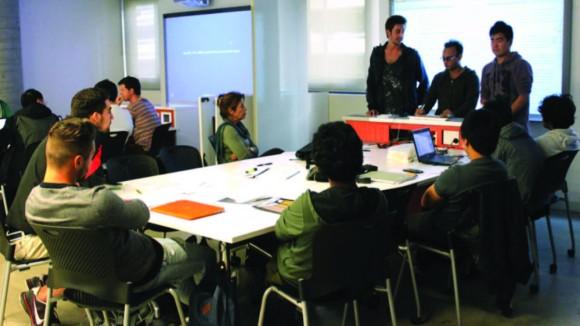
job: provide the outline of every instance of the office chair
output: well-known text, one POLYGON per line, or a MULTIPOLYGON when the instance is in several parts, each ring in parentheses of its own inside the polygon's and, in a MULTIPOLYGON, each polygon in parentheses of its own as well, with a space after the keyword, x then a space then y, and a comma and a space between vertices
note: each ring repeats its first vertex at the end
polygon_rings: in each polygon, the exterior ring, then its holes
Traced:
POLYGON ((515 178, 503 181, 485 184, 457 195, 462 202, 465 209, 462 216, 463 226, 449 232, 447 239, 447 245, 435 244, 419 239, 411 239, 410 247, 422 249, 449 258, 454 296, 457 324, 462 325, 461 316, 460 297, 457 270, 457 248, 467 248, 479 257, 478 267, 482 270, 482 274, 490 287, 497 289, 496 296, 496 304, 505 316, 511 315, 511 300, 516 283, 527 284, 532 268, 528 254, 525 214, 515 178))
POLYGON ((52 289, 59 288, 65 288, 64 299, 69 300, 85 310, 92 326, 93 322, 91 311, 101 311, 108 325, 108 316, 106 312, 123 312, 123 325, 127 326, 131 324, 131 312, 151 303, 154 299, 166 293, 173 297, 181 324, 186 326, 184 314, 176 290, 166 285, 146 292, 137 292, 132 282, 120 281, 117 276, 115 257, 116 249, 111 240, 112 230, 107 228, 95 229, 76 227, 51 226, 33 223, 31 225, 46 247, 52 260, 48 275, 48 293, 46 311, 44 318, 44 325, 50 325, 50 307, 56 300, 52 296, 52 289))
POLYGON ((107 177, 107 181, 111 183, 115 183, 130 180, 152 176, 159 174, 159 168, 155 159, 148 155, 142 154, 127 154, 109 159, 106 163, 107 177))
POLYGON ((194 147, 190 146, 180 145, 181 146, 164 147, 159 153, 158 158, 161 164, 163 171, 169 173, 192 169, 202 167, 202 160, 199 151, 194 147))
POLYGON ((152 157, 156 157, 159 153, 159 151, 163 148, 171 145, 170 136, 169 130, 172 124, 163 124, 156 127, 153 133, 152 137, 151 144, 148 154, 152 156, 152 157))
POLYGON ((532 250, 534 254, 534 264, 535 268, 534 281, 530 289, 531 293, 536 293, 539 289, 539 281, 538 272, 539 264, 537 254, 537 242, 535 228, 535 221, 542 217, 546 216, 546 220, 552 255, 552 263, 550 266, 550 273, 553 274, 557 272, 557 261, 550 216, 551 212, 551 206, 555 203, 561 200, 565 202, 566 212, 570 234, 571 246, 567 253, 569 257, 575 257, 575 241, 572 221, 571 220, 568 197, 568 188, 566 180, 567 173, 577 151, 564 151, 545 160, 544 165, 539 174, 532 195, 530 202, 527 206, 527 212, 529 216, 529 222, 532 250), (562 191, 564 198, 557 196, 558 191, 562 191))
MULTIPOLYGON (((365 223, 365 221, 355 221, 343 223, 322 225, 314 234, 313 239, 312 274, 310 278, 298 280, 297 295, 293 293, 297 289, 284 289, 280 286, 273 285, 266 289, 263 295, 260 311, 258 325, 262 326, 264 322, 267 299, 273 293, 297 307, 302 313, 304 325, 310 325, 309 310, 309 304, 316 302, 325 302, 330 299, 345 302, 342 323, 345 324, 349 306, 352 302, 356 325, 359 325, 358 299, 368 292, 372 291, 375 278, 369 271, 380 271, 378 267, 386 257, 384 253, 386 248, 380 245, 380 230, 371 223, 365 223)), ((390 281, 388 278, 385 283, 388 299, 392 300, 390 281)), ((394 307, 390 301, 391 320, 396 323, 394 307)))
POLYGON ((129 135, 128 131, 117 131, 115 132, 110 132, 103 136, 102 149, 102 156, 101 158, 102 162, 107 162, 111 158, 119 156, 124 154, 125 149, 125 145, 129 135))
MULTIPOLYGON (((14 271, 24 271, 29 269, 34 266, 49 263, 51 259, 47 258, 32 260, 16 260, 14 257, 15 246, 13 241, 24 235, 22 232, 7 233, 4 225, 4 221, 3 217, 0 221, 0 253, 4 256, 5 262, 2 274, 2 285, 0 301, 0 325, 3 325, 8 292, 11 273, 14 271)), ((5 213, 7 214, 7 208, 4 204, 5 213)))

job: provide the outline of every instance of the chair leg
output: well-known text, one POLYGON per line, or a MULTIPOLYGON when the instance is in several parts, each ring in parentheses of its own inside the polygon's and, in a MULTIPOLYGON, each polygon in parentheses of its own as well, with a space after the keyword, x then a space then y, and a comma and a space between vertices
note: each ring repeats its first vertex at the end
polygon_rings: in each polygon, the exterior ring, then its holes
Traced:
POLYGON ((349 302, 345 302, 343 310, 343 312, 341 326, 345 326, 346 325, 346 321, 348 314, 349 302))
POLYGON ((125 304, 124 307, 123 322, 123 326, 129 326, 130 324, 130 306, 129 304, 125 304))
POLYGON ((533 269, 533 277, 532 281, 530 285, 530 294, 537 294, 539 290, 539 260, 537 240, 535 226, 535 222, 529 217, 528 225, 528 229, 530 236, 530 244, 533 262, 534 266, 533 269))
POLYGON ((416 321, 419 322, 423 320, 419 295, 415 276, 414 269, 414 265, 411 252, 409 241, 407 241, 406 246, 406 253, 409 266, 410 275, 412 284, 414 297, 416 306, 416 321))
POLYGON ((2 289, 0 301, 0 325, 4 325, 4 317, 6 305, 7 297, 9 286, 10 277, 12 265, 13 264, 9 261, 5 260, 4 264, 5 264, 3 273, 2 282, 2 289))
POLYGON ((43 325, 50 325, 50 312, 52 308, 52 288, 48 287, 47 290, 46 304, 45 308, 44 317, 44 321, 43 325))
POLYGON ((575 257, 575 238, 573 228, 572 220, 571 220, 569 204, 568 195, 567 191, 564 191, 564 200, 565 204, 568 223, 570 235, 571 245, 570 249, 568 249, 568 253, 567 251, 569 257, 575 257))
POLYGON ((174 288, 169 288, 167 292, 173 297, 181 324, 183 326, 187 326, 186 322, 185 317, 179 297, 177 293, 174 288))
POLYGON ((399 246, 399 250, 404 253, 403 254, 402 261, 400 266, 399 271, 397 278, 396 285, 395 283, 394 297, 397 297, 399 288, 403 273, 404 273, 405 266, 408 262, 408 258, 407 254, 408 246, 399 246))
POLYGON ((105 326, 110 326, 110 322, 109 317, 107 311, 104 310, 102 311, 101 312, 103 316, 103 319, 105 326))
POLYGON ((459 294, 456 265, 454 248, 449 251, 450 255, 452 274, 453 286, 455 299, 455 303, 457 319, 457 326, 461 325, 460 299, 459 294))
POLYGON ((269 288, 266 289, 262 297, 262 300, 259 315, 258 326, 263 326, 264 319, 266 306, 267 304, 267 300, 270 294, 271 292, 272 294, 273 289, 269 287, 269 288))
POLYGON ((353 300, 353 309, 355 321, 355 325, 358 326, 360 326, 359 306, 357 300, 353 300))
POLYGON ((552 256, 552 263, 550 266, 550 274, 553 274, 557 272, 557 260, 555 247, 552 229, 550 214, 551 213, 549 207, 546 216, 546 222, 548 230, 548 234, 551 248, 552 256))
POLYGON ((394 326, 396 326, 397 322, 396 317, 393 294, 392 293, 391 282, 389 278, 387 278, 386 281, 387 300, 391 323, 394 326))
POLYGON ((90 310, 87 308, 84 309, 86 315, 89 322, 89 326, 94 326, 94 320, 90 310))
POLYGON ((300 309, 302 310, 303 320, 303 325, 305 326, 309 326, 310 322, 309 320, 308 307, 306 301, 301 301, 299 304, 300 309))
MULTIPOLYGON (((5 190, 4 185, 0 185, 0 189, 1 199, 3 204, 3 208, 5 213, 4 217, 8 215, 8 206, 6 198, 6 194, 5 190)), ((0 324, 1 326, 1 322, 0 324)))

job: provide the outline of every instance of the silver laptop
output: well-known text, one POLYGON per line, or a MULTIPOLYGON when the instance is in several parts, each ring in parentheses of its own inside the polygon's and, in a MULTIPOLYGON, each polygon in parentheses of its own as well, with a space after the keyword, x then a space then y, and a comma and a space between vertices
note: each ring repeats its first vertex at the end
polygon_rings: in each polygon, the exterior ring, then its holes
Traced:
POLYGON ((417 156, 419 162, 427 164, 438 165, 447 165, 447 166, 455 164, 459 159, 457 156, 453 156, 438 154, 436 152, 430 130, 427 128, 419 129, 412 132, 413 141, 417 156))

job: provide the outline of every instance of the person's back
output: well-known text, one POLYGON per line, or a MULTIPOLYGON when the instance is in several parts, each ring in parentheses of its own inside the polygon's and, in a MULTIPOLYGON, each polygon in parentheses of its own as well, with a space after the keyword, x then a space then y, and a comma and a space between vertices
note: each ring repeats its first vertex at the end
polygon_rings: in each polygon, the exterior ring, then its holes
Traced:
POLYGON ((541 113, 544 127, 549 131, 535 139, 543 151, 546 157, 550 157, 558 154, 564 151, 578 151, 580 148, 580 139, 573 128, 575 120, 576 106, 569 95, 564 94, 560 95, 551 95, 544 98, 538 110, 541 113))
MULTIPOLYGON (((278 272, 283 280, 294 282, 301 278, 309 278, 312 271, 312 243, 314 234, 322 225, 346 222, 361 219, 372 221, 388 218, 387 201, 382 192, 377 189, 363 187, 358 188, 355 182, 356 175, 362 170, 362 143, 351 126, 339 121, 322 125, 314 135, 312 156, 320 172, 328 176, 331 188, 319 193, 307 191, 282 213, 275 226, 275 235, 281 243, 278 248, 277 259, 278 272)), ((385 239, 386 246, 390 239, 385 239)))
POLYGON ((509 175, 515 177, 517 181, 520 194, 524 203, 528 202, 531 196, 539 173, 543 165, 544 159, 544 154, 539 146, 518 123, 512 122, 502 127, 500 132, 500 136, 494 156, 505 163, 508 171, 509 175))
POLYGON ((14 119, 15 128, 21 140, 23 147, 26 148, 32 144, 36 144, 43 140, 54 123, 60 119, 57 116, 53 114, 49 108, 42 104, 35 103, 18 111, 11 119, 14 119))

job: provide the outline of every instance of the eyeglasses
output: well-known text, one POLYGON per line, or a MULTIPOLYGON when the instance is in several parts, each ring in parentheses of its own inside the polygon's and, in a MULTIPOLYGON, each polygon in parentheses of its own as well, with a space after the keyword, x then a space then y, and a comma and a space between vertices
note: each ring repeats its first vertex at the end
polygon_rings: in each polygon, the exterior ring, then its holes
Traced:
POLYGON ((442 59, 445 62, 450 61, 456 58, 456 56, 443 56, 442 59))

